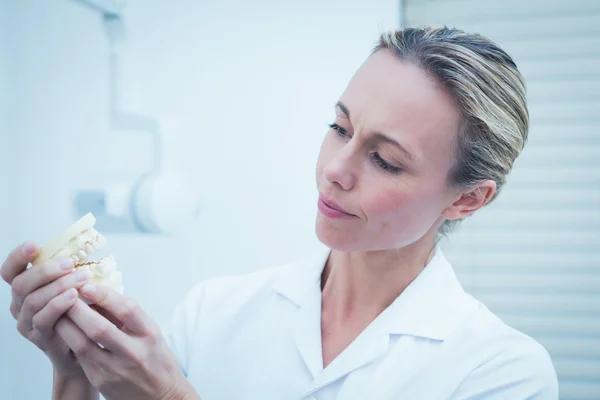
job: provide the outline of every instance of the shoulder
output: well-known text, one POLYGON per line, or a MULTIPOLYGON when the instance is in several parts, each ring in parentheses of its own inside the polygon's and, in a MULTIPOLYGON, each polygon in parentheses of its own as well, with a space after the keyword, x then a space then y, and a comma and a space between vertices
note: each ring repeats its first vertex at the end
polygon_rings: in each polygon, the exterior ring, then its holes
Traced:
POLYGON ((241 275, 217 277, 198 283, 188 294, 183 302, 190 308, 199 307, 196 311, 206 317, 216 313, 218 318, 225 317, 229 314, 236 314, 242 306, 247 310, 254 305, 260 306, 261 300, 272 299, 274 291, 289 298, 297 298, 298 294, 303 295, 307 286, 311 285, 319 277, 330 250, 326 248, 314 252, 306 256, 274 266, 267 267, 251 273, 241 275))
POLYGON ((556 372, 549 353, 539 342, 505 323, 488 309, 485 305, 479 302, 479 306, 472 320, 468 323, 463 332, 463 339, 468 345, 470 353, 478 355, 473 358, 475 362, 452 398, 456 400, 480 398, 493 399, 504 399, 508 398, 550 400, 558 399, 558 385, 556 372))
POLYGON ((248 311, 248 307, 260 308, 260 301, 272 298, 273 289, 277 281, 293 281, 294 285, 298 285, 298 278, 306 274, 306 270, 317 264, 320 258, 317 256, 311 255, 306 257, 257 270, 253 272, 244 274, 217 277, 204 280, 194 285, 177 305, 170 325, 175 329, 180 329, 183 324, 195 325, 201 320, 203 324, 223 322, 240 314, 241 309, 248 311))
POLYGON ((179 307, 184 307, 195 314, 206 313, 215 310, 221 313, 226 310, 242 306, 247 303, 252 299, 270 290, 274 282, 280 277, 297 267, 300 261, 294 261, 264 268, 250 273, 238 275, 223 276, 207 279, 196 284, 186 295, 184 299, 179 305, 179 307))
POLYGON ((270 294, 273 282, 280 276, 298 267, 298 262, 292 262, 262 269, 251 273, 239 275, 217 277, 202 281, 193 286, 175 308, 171 318, 162 327, 163 334, 168 345, 177 359, 184 374, 188 371, 192 350, 196 345, 198 340, 205 339, 226 331, 234 325, 241 314, 249 318, 248 307, 259 305, 261 299, 267 299, 270 294))

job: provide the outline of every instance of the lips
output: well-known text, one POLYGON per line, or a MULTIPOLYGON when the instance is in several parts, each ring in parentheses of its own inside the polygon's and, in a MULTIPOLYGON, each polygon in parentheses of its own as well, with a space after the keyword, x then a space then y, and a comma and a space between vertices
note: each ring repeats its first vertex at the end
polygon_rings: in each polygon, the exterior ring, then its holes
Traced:
POLYGON ((328 199, 321 195, 319 198, 319 207, 322 212, 327 215, 333 217, 344 217, 342 216, 351 217, 355 217, 355 215, 350 213, 342 208, 339 204, 332 200, 328 199))

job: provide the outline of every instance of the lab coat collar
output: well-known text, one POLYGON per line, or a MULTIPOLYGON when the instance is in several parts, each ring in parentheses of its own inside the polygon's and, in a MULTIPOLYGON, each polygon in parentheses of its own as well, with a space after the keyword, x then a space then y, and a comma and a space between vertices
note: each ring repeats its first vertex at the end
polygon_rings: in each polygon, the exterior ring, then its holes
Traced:
MULTIPOLYGON (((401 335, 410 335, 442 341, 456 329, 462 318, 471 309, 472 303, 459 282, 452 268, 440 248, 436 247, 433 257, 423 270, 401 294, 374 322, 381 333, 401 335)), ((300 307, 313 306, 316 298, 320 300, 321 296, 320 280, 322 272, 331 250, 326 249, 314 256, 291 266, 274 281, 273 289, 280 294, 300 307)))
POLYGON ((290 319, 290 333, 301 357, 313 379, 303 395, 308 396, 353 371, 370 363, 388 351, 391 335, 409 335, 438 340, 443 340, 456 329, 467 313, 470 304, 450 265, 446 260, 440 249, 436 247, 433 259, 394 302, 385 310, 341 353, 324 370, 322 358, 321 323, 321 274, 330 253, 329 249, 313 258, 291 266, 275 279, 273 288, 278 293, 298 306, 295 317, 290 319))
POLYGON ((329 248, 309 258, 295 262, 283 269, 282 273, 274 280, 273 290, 297 306, 296 314, 289 322, 290 333, 302 359, 313 379, 317 377, 323 368, 321 345, 321 291, 320 284, 322 271, 330 253, 329 248))
POLYGON ((297 261, 287 266, 282 272, 274 281, 273 286, 273 290, 302 308, 313 302, 316 297, 321 297, 321 290, 320 285, 322 272, 331 250, 326 248, 312 256, 297 261))
POLYGON ((382 328, 390 334, 409 335, 438 340, 443 340, 456 330, 463 319, 472 309, 474 303, 464 291, 450 264, 439 247, 436 247, 434 256, 424 269, 390 306, 382 314, 382 328))

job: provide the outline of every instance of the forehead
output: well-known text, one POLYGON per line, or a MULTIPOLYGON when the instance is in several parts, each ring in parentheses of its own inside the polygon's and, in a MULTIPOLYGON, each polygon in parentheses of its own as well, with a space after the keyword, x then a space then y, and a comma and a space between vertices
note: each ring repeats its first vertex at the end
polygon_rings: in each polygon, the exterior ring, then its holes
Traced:
POLYGON ((379 131, 407 145, 418 158, 429 158, 427 152, 443 145, 445 152, 457 136, 460 123, 460 111, 452 98, 438 82, 412 63, 402 60, 387 50, 380 50, 367 59, 352 78, 340 100, 348 107, 355 130, 361 128, 367 131, 379 131))

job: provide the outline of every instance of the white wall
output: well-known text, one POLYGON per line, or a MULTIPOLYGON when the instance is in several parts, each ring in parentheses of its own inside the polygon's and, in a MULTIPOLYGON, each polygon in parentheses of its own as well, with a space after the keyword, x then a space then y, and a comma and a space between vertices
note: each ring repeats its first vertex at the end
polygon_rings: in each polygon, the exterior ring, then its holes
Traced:
POLYGON ((9 76, 8 45, 9 47, 8 28, 9 19, 8 16, 8 0, 0 0, 0 186, 2 195, 0 195, 0 251, 4 254, 7 244, 7 237, 10 223, 9 218, 8 208, 10 192, 9 189, 9 175, 8 171, 9 161, 8 157, 10 153, 9 148, 9 129, 8 125, 9 91, 9 76))
MULTIPOLYGON (((11 181, 9 168, 10 162, 8 109, 9 105, 9 71, 8 48, 9 44, 8 31, 9 0, 0 0, 0 253, 3 259, 9 248, 9 236, 14 221, 10 213, 10 207, 12 195, 11 181)), ((3 395, 11 380, 6 371, 10 371, 12 367, 11 363, 6 356, 14 362, 11 343, 6 343, 5 339, 15 327, 14 321, 7 311, 10 298, 10 294, 1 280, 2 288, 0 292, 0 391, 3 395)))
MULTIPOLYGON (((321 247, 312 230, 315 213, 314 165, 323 134, 333 115, 333 105, 352 74, 367 55, 381 29, 396 27, 398 12, 395 0, 366 0, 282 2, 275 0, 241 1, 129 1, 126 13, 131 57, 127 65, 129 98, 139 110, 177 117, 184 129, 166 133, 165 164, 184 166, 201 192, 204 212, 190 236, 173 238, 107 234, 108 243, 123 269, 127 293, 138 300, 161 323, 184 294, 195 282, 211 276, 251 271, 301 256, 321 247)), ((10 233, 10 246, 29 238, 43 241, 73 219, 70 201, 75 190, 96 177, 141 172, 149 163, 148 142, 143 134, 109 133, 107 42, 99 16, 74 1, 21 0, 12 4, 11 18, 14 29, 10 57, 14 66, 13 89, 14 102, 11 148, 15 161, 17 204, 14 210, 18 225, 10 233), (137 137, 141 152, 134 146, 137 137)), ((2 345, 11 350, 2 375, 12 382, 11 399, 47 398, 51 382, 50 366, 34 347, 10 329, 2 345), (36 385, 31 385, 30 376, 36 376, 36 385)), ((0 311, 3 323, 9 319, 5 300, 0 311)), ((2 286, 2 300, 8 299, 8 290, 2 286)))

